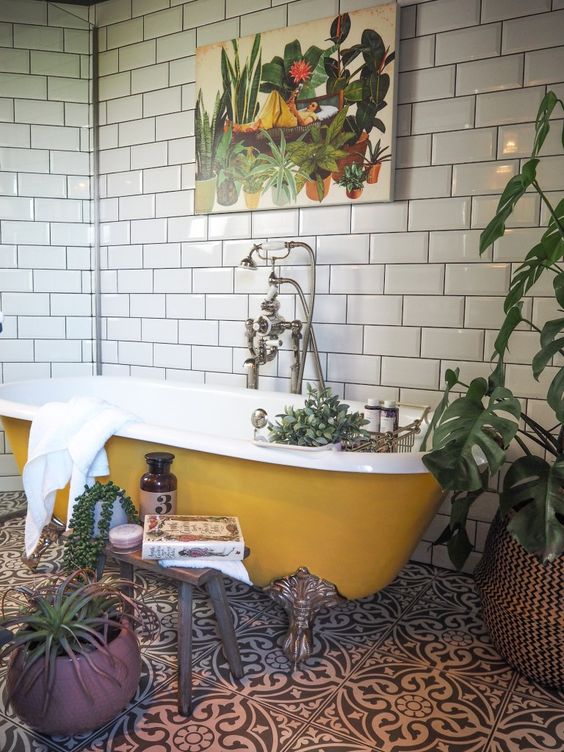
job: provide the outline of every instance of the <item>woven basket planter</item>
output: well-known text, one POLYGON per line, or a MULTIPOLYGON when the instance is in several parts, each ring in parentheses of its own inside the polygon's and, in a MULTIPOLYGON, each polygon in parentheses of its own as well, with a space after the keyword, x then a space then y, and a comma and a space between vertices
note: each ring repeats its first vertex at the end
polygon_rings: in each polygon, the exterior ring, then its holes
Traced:
POLYGON ((536 683, 556 689, 564 689, 564 556, 560 556, 553 563, 544 564, 527 552, 507 531, 505 524, 497 516, 492 524, 486 543, 484 554, 474 573, 482 605, 484 621, 489 632, 492 642, 502 657, 514 668, 536 683))

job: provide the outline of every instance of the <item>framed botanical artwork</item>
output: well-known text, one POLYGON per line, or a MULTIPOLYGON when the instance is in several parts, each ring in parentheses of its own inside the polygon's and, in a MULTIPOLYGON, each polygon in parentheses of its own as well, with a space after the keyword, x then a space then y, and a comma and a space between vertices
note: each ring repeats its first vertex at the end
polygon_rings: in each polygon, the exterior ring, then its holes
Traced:
POLYGON ((196 78, 197 100, 195 114, 196 156, 195 213, 208 213, 392 200, 393 178, 397 27, 397 6, 391 3, 243 38, 199 47, 196 52, 196 78))

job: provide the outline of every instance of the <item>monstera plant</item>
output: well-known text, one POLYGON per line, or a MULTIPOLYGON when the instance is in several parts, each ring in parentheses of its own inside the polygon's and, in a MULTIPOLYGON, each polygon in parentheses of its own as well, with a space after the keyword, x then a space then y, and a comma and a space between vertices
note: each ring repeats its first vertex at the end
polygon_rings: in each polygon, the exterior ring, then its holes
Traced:
POLYGON ((447 371, 445 393, 432 422, 432 451, 422 460, 443 488, 453 492, 451 521, 441 539, 447 543, 454 565, 462 566, 472 548, 465 528, 470 505, 489 487, 491 476, 499 471, 507 460, 507 451, 514 440, 524 453, 513 461, 504 478, 500 501, 501 513, 510 515, 508 528, 526 550, 548 561, 564 553, 564 368, 561 359, 564 354, 564 314, 546 322, 541 330, 524 316, 522 299, 543 274, 551 274, 557 307, 564 309, 564 198, 554 207, 537 180, 539 153, 549 130, 549 118, 556 107, 564 108, 564 104, 550 91, 544 98, 537 115, 534 142, 531 157, 508 183, 500 199, 495 216, 480 236, 480 254, 504 234, 506 223, 519 200, 531 189, 537 192, 549 216, 548 225, 537 243, 513 273, 504 305, 505 318, 494 344, 495 367, 488 379, 478 377, 468 385, 459 380, 459 369, 447 371), (554 425, 544 427, 523 411, 520 402, 505 385, 504 355, 509 348, 512 334, 519 325, 526 325, 539 334, 539 349, 532 361, 532 374, 537 381, 552 359, 557 367, 547 393, 547 402, 554 415, 554 425), (464 390, 462 395, 450 403, 450 392, 464 390))
POLYGON ((447 543, 451 561, 461 568, 473 547, 467 532, 467 518, 472 504, 486 491, 498 493, 491 479, 504 470, 498 511, 486 543, 484 556, 475 572, 485 618, 494 644, 509 662, 535 681, 554 687, 564 687, 564 655, 561 648, 564 632, 564 334, 564 199, 554 206, 537 178, 542 164, 539 154, 549 131, 551 116, 564 110, 564 103, 550 90, 542 101, 536 119, 531 156, 504 189, 495 215, 480 236, 480 254, 503 236, 507 222, 521 197, 536 191, 548 218, 548 224, 521 264, 514 270, 504 305, 505 318, 496 339, 492 359, 496 365, 488 378, 474 378, 468 385, 460 379, 459 369, 447 371, 445 393, 436 411, 427 437, 432 434, 432 449, 422 460, 444 490, 451 492, 451 520, 437 542, 447 543), (538 335, 538 350, 531 362, 532 376, 538 381, 549 365, 546 399, 550 419, 545 427, 525 412, 519 400, 506 385, 504 359, 516 327, 529 328, 538 335), (539 327, 524 314, 524 297, 542 276, 551 275, 555 306, 559 315, 539 327), (534 645, 539 645, 539 660, 533 661, 534 645), (451 402, 451 392, 463 392, 451 402))

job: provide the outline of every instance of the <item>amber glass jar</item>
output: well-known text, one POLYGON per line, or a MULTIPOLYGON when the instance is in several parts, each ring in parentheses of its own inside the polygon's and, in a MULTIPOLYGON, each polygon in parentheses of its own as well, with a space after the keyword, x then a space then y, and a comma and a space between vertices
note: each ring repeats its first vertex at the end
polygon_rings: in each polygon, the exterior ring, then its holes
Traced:
POLYGON ((176 514, 177 479, 170 471, 170 467, 174 459, 174 454, 165 452, 152 452, 145 455, 149 470, 140 478, 140 516, 143 521, 146 514, 176 514))

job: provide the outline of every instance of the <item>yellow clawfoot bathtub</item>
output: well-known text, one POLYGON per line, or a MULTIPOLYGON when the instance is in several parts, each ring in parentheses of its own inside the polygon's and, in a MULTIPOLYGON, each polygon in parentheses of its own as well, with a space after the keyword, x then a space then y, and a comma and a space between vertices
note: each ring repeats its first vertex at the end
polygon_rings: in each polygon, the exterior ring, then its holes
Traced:
MULTIPOLYGON (((106 443, 113 481, 125 488, 136 502, 140 475, 145 471, 144 453, 164 449, 176 454, 173 469, 178 478, 178 513, 238 515, 251 554, 246 562, 252 581, 260 587, 301 567, 334 584, 341 596, 352 599, 368 595, 386 586, 406 563, 436 511, 441 497, 440 489, 421 461, 421 453, 381 454, 330 452, 311 453, 257 446, 253 442, 250 415, 257 406, 266 409, 271 419, 288 403, 301 400, 294 395, 101 377, 6 384, 0 387, 0 411, 7 437, 21 469, 26 461, 30 420, 39 405, 52 400, 66 400, 76 395, 94 395, 139 415, 139 423, 130 424, 106 443)), ((58 494, 54 514, 66 520, 65 491, 58 494)))

